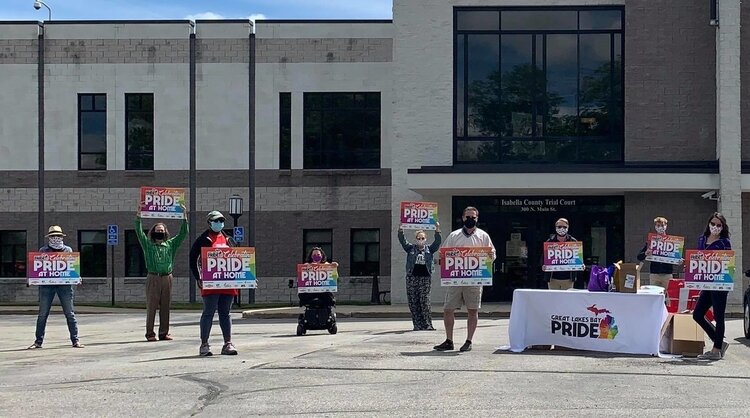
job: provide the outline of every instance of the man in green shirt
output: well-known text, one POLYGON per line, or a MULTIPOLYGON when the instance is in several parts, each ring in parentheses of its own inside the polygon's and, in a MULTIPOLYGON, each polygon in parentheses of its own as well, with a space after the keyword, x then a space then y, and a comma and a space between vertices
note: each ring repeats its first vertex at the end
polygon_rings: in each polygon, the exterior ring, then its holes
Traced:
POLYGON ((135 231, 143 251, 145 263, 148 272, 146 290, 147 309, 146 332, 146 341, 156 341, 156 335, 154 331, 155 316, 158 307, 160 320, 158 340, 172 340, 169 330, 171 295, 173 277, 172 275, 174 258, 178 249, 187 236, 188 232, 187 210, 184 216, 178 236, 171 238, 165 223, 156 223, 147 234, 143 232, 140 210, 137 214, 135 222, 135 231))

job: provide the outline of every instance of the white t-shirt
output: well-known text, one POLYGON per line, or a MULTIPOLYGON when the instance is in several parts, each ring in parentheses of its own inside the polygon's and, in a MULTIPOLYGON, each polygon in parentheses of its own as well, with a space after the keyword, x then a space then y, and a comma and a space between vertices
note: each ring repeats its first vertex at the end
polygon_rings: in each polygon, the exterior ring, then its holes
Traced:
POLYGON ((496 251, 489 235, 484 231, 478 228, 470 235, 466 235, 463 228, 461 228, 450 233, 446 239, 442 242, 442 247, 446 248, 451 247, 492 247, 492 259, 496 260, 496 251))

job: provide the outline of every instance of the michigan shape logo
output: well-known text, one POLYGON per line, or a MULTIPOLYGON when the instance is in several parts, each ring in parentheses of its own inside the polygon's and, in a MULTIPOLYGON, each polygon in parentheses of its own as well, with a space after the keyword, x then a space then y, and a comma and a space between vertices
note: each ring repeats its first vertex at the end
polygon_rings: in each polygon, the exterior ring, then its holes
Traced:
POLYGON ((614 317, 610 315, 612 313, 607 309, 601 308, 597 308, 595 304, 586 308, 594 314, 597 321, 600 314, 606 314, 603 319, 599 320, 599 334, 598 338, 603 339, 614 339, 618 333, 618 328, 614 317))

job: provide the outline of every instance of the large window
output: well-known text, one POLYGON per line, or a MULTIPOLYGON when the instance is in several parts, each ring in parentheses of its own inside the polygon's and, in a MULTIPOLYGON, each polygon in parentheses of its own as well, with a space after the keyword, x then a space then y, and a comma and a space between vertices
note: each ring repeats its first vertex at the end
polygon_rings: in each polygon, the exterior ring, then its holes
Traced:
POLYGON ((380 250, 379 229, 351 229, 351 275, 356 276, 368 276, 380 274, 380 250))
POLYGON ((280 117, 279 122, 279 169, 291 169, 291 93, 283 93, 279 93, 279 113, 280 117))
MULTIPOLYGON (((147 274, 144 257, 140 243, 137 238, 135 230, 125 230, 125 277, 145 277, 147 274)), ((144 234, 148 231, 144 230, 144 234)))
POLYGON ((380 167, 380 132, 381 109, 379 92, 368 93, 304 93, 304 169, 364 169, 380 167))
POLYGON ((624 18, 622 8, 613 7, 549 8, 457 8, 455 12, 455 145, 454 158, 457 163, 584 163, 617 162, 623 159, 623 111, 622 64, 624 18))
POLYGON ((81 258, 81 277, 107 277, 107 241, 106 230, 97 231, 78 231, 79 250, 81 258))
POLYGON ((0 277, 26 277, 26 256, 27 250, 26 231, 0 231, 0 277))
POLYGON ((126 170, 154 170, 154 98, 153 94, 142 94, 125 94, 126 110, 126 170))
POLYGON ((79 170, 106 170, 106 153, 107 147, 106 124, 106 94, 78 94, 78 124, 79 170))
POLYGON ((305 229, 303 232, 303 260, 306 260, 307 257, 312 248, 319 247, 324 251, 329 262, 331 261, 333 256, 332 249, 333 233, 331 229, 305 229))

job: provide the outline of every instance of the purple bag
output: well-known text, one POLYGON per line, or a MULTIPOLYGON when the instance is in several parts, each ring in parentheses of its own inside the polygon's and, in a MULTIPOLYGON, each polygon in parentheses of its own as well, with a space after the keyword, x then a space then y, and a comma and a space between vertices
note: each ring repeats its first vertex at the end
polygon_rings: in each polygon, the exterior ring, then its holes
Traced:
POLYGON ((591 292, 608 292, 610 288, 610 274, 607 268, 596 265, 592 265, 590 275, 588 286, 588 290, 591 292))

